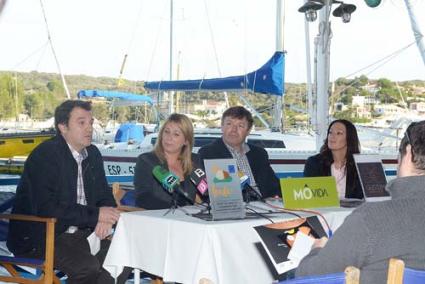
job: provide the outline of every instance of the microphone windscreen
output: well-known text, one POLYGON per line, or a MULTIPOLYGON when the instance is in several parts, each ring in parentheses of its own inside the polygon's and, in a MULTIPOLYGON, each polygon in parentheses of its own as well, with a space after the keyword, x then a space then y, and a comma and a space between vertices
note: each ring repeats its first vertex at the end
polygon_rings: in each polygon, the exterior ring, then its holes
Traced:
POLYGON ((153 175, 161 184, 167 191, 172 192, 174 191, 174 187, 179 184, 179 178, 166 169, 159 165, 158 165, 153 168, 152 173, 153 175))
POLYGON ((190 175, 190 179, 197 189, 202 195, 205 195, 208 189, 207 181, 206 180, 206 176, 205 172, 201 169, 199 168, 195 168, 190 175))

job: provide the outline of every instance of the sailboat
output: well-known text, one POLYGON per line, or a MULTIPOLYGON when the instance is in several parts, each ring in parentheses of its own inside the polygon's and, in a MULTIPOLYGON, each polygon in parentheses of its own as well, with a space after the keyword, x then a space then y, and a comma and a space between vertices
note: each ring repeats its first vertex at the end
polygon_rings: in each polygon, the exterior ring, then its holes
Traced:
MULTIPOLYGON (((228 91, 255 92, 278 96, 283 96, 284 92, 284 64, 285 54, 281 48, 278 39, 277 44, 276 53, 261 67, 255 71, 248 73, 244 75, 221 78, 189 80, 151 81, 145 82, 145 88, 152 92, 177 91, 187 90, 196 91, 228 91)), ((312 139, 320 142, 324 139, 316 139, 315 137, 299 136, 290 138, 290 134, 275 133, 284 144, 286 139, 295 141, 303 146, 301 149, 289 147, 276 147, 278 148, 264 147, 268 152, 272 167, 279 178, 288 177, 297 177, 303 175, 303 169, 306 159, 317 152, 317 143, 311 148, 306 146, 312 139)), ((139 147, 136 149, 116 150, 110 149, 101 151, 104 159, 105 171, 110 181, 119 181, 125 183, 131 183, 137 156, 142 152, 142 149, 152 149, 153 144, 156 140, 155 135, 144 141, 144 146, 150 145, 152 147, 139 147)), ((396 177, 397 156, 396 151, 392 150, 388 151, 383 149, 364 149, 361 153, 368 154, 379 154, 385 168, 387 177, 390 179, 396 177)), ((327 130, 322 128, 328 124, 328 111, 324 110, 320 115, 325 116, 321 124, 322 129, 317 134, 323 134, 327 130)), ((195 133, 195 145, 199 139, 205 139, 204 133, 195 133)), ((263 135, 258 139, 263 140, 270 139, 270 134, 263 135)), ((211 137, 220 138, 220 133, 216 133, 211 137)), ((328 81, 329 76, 322 74, 328 81)), ((278 7, 281 7, 279 0, 278 7)), ((275 117, 280 118, 277 114, 275 117)), ((322 85, 321 90, 324 89, 322 85)), ((196 152, 196 146, 194 150, 196 152)))

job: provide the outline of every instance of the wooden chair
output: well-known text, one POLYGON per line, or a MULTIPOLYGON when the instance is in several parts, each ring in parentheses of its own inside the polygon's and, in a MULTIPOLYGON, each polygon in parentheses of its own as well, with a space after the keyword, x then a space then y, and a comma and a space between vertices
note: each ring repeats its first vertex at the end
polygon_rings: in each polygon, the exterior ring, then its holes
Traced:
POLYGON ((339 283, 344 284, 360 284, 360 270, 357 268, 352 266, 348 266, 344 272, 330 274, 301 277, 293 279, 282 281, 278 284, 308 284, 319 283, 323 284, 330 283, 335 284, 339 283))
POLYGON ((405 267, 405 264, 403 260, 394 258, 391 258, 389 262, 388 275, 387 280, 387 284, 414 284, 425 283, 425 271, 421 270, 417 270, 405 267))
POLYGON ((0 214, 0 219, 16 220, 20 221, 45 223, 46 227, 45 258, 44 260, 36 259, 22 258, 10 256, 0 256, 0 265, 4 267, 10 274, 9 276, 0 275, 0 281, 18 283, 42 283, 49 284, 53 283, 57 284, 61 283, 54 273, 54 249, 55 227, 56 218, 46 218, 26 215, 10 214, 0 214), (26 278, 19 273, 16 268, 18 265, 28 267, 39 269, 41 272, 37 279, 32 279, 26 278))

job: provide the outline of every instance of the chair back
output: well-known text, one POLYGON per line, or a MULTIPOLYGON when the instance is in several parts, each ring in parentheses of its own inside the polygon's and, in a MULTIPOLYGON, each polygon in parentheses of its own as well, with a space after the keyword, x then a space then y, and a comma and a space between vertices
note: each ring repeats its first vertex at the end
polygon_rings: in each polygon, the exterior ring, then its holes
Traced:
POLYGON ((10 275, 0 275, 0 281, 19 283, 29 283, 42 284, 60 283, 60 280, 54 275, 54 251, 55 225, 56 219, 54 218, 39 217, 35 216, 14 214, 0 214, 0 219, 13 220, 29 222, 35 222, 44 223, 46 227, 45 240, 45 259, 33 259, 8 256, 0 256, 0 266, 4 267, 10 275), (24 275, 20 274, 17 268, 20 266, 26 266, 39 269, 42 271, 38 278, 34 279, 29 279, 24 275))
POLYGON ((133 189, 123 189, 121 185, 118 183, 113 183, 112 185, 112 189, 113 195, 119 210, 123 211, 124 212, 136 211, 145 210, 142 208, 136 207, 135 196, 135 190, 133 189))
POLYGON ((408 284, 420 284, 425 283, 425 271, 423 270, 419 270, 411 269, 406 267, 404 270, 403 283, 408 284))
POLYGON ((405 267, 404 261, 400 259, 391 258, 389 262, 388 276, 387 280, 387 284, 420 284, 425 283, 425 270, 417 270, 405 267))
POLYGON ((328 284, 360 284, 360 270, 357 268, 352 266, 348 266, 344 272, 331 274, 319 275, 302 277, 283 281, 279 282, 279 284, 311 284, 315 283, 328 284))

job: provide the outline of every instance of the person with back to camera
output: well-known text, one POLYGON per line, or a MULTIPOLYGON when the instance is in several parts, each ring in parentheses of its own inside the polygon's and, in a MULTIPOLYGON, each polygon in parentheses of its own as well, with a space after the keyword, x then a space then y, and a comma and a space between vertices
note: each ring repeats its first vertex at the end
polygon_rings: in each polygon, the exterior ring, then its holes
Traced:
POLYGON ((180 181, 180 188, 188 195, 185 198, 182 194, 178 194, 177 205, 181 206, 193 204, 195 201, 200 201, 195 187, 190 180, 189 176, 193 169, 199 167, 199 163, 197 155, 192 153, 193 143, 193 128, 192 123, 188 117, 182 114, 174 113, 169 116, 160 129, 156 143, 153 151, 141 154, 137 160, 135 171, 134 182, 136 193, 136 206, 148 209, 161 209, 170 208, 173 204, 173 199, 172 194, 167 191, 162 186, 160 182, 156 180, 152 172, 155 166, 159 165, 176 175, 180 181))
POLYGON ((425 266, 425 245, 424 241, 425 229, 425 121, 411 123, 407 129, 403 138, 400 142, 398 164, 397 177, 387 183, 386 190, 391 194, 391 200, 376 202, 367 202, 353 211, 336 231, 331 239, 323 238, 316 240, 312 250, 301 262, 296 271, 296 275, 300 276, 343 272, 347 266, 354 266, 360 269, 360 284, 375 284, 386 283, 389 261, 392 257, 402 259, 407 267, 415 269, 424 270, 425 266))
POLYGON ((270 165, 269 158, 267 152, 262 148, 245 142, 253 126, 253 119, 251 114, 248 110, 241 106, 235 106, 227 109, 222 115, 221 122, 222 137, 209 144, 202 147, 199 151, 201 161, 208 159, 225 159, 234 158, 240 171, 249 178, 249 183, 252 188, 260 193, 263 198, 281 196, 280 184, 279 181, 270 165))
POLYGON ((360 153, 360 144, 355 126, 349 121, 342 119, 331 121, 327 131, 327 136, 321 149, 319 154, 309 157, 306 162, 304 169, 304 177, 331 176, 335 176, 338 194, 340 199, 349 198, 363 199, 363 193, 354 160, 353 154, 360 153))

